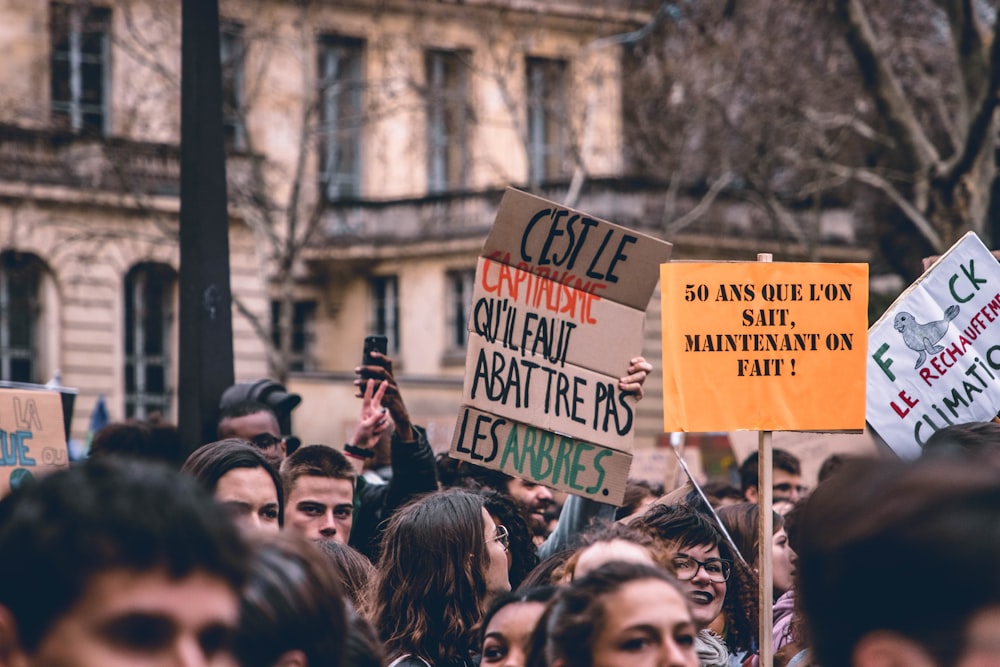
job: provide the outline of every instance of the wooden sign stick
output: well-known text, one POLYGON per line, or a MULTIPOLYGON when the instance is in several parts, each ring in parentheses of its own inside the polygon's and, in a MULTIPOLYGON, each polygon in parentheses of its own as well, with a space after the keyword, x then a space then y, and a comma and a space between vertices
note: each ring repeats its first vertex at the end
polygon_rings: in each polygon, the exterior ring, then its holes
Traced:
MULTIPOLYGON (((773 589, 772 566, 773 504, 773 476, 772 431, 760 431, 758 439, 758 539, 759 645, 760 667, 773 667, 773 589)), ((758 262, 772 262, 771 253, 762 253, 758 255, 758 262)))

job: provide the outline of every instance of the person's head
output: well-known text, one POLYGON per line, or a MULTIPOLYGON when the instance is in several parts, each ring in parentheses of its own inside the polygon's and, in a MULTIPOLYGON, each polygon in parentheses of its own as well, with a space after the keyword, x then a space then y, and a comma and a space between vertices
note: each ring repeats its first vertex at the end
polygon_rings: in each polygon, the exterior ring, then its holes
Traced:
POLYGON ((709 626, 724 610, 727 614, 727 628, 726 643, 733 649, 747 648, 757 632, 755 581, 751 570, 737 559, 710 518, 688 506, 662 504, 651 507, 630 525, 650 532, 665 543, 672 558, 672 564, 682 590, 691 604, 693 620, 700 630, 709 626))
POLYGON ((463 658, 476 649, 475 627, 480 620, 489 599, 509 590, 505 541, 506 530, 497 526, 485 509, 480 496, 462 490, 449 490, 428 495, 401 508, 388 520, 369 602, 373 623, 390 657, 411 653, 433 662, 463 658))
POLYGON ((945 667, 953 665, 996 664, 1000 659, 1000 523, 1000 475, 995 468, 963 460, 923 459, 911 464, 895 461, 850 461, 841 472, 823 483, 796 512, 796 544, 800 554, 797 599, 801 604, 817 660, 825 665, 905 665, 945 667))
POLYGON ((745 502, 744 494, 737 488, 726 482, 720 481, 711 481, 703 484, 702 489, 711 504, 713 508, 717 509, 724 506, 745 502))
POLYGON ((280 474, 285 496, 285 524, 287 528, 313 540, 334 540, 348 544, 353 522, 355 471, 352 465, 341 452, 324 445, 310 445, 296 450, 282 464, 280 474))
POLYGON ((508 532, 508 555, 511 563, 508 572, 511 587, 516 588, 533 568, 538 564, 537 550, 521 507, 507 494, 489 489, 478 491, 484 500, 484 506, 497 525, 504 525, 508 532))
POLYGON ((369 559, 353 548, 338 541, 327 540, 313 542, 335 567, 339 575, 342 589, 355 607, 363 606, 367 585, 374 574, 374 568, 369 559))
POLYGON ((525 667, 532 634, 548 603, 559 589, 553 586, 534 587, 504 594, 495 599, 483 617, 480 642, 482 659, 481 665, 493 665, 501 667, 525 667))
MULTIPOLYGON (((662 569, 644 564, 612 562, 594 570, 560 591, 539 623, 535 638, 544 635, 544 654, 549 667, 697 667, 699 663, 695 650, 695 627, 689 607, 674 578, 662 569)), ((533 641, 532 664, 540 641, 533 641)))
POLYGON ((207 444, 194 451, 182 465, 182 471, 192 476, 223 505, 237 524, 245 529, 277 532, 283 521, 283 492, 280 478, 275 470, 258 450, 244 440, 232 438, 207 444))
POLYGON ((551 554, 540 561, 525 577, 519 585, 519 589, 524 589, 556 585, 562 578, 562 574, 566 563, 575 553, 576 549, 565 549, 551 554))
MULTIPOLYGON (((808 489, 802 484, 801 473, 801 465, 799 459, 785 450, 774 448, 772 454, 773 458, 772 481, 773 500, 787 500, 795 502, 801 498, 808 489)), ((748 456, 740 466, 741 489, 746 500, 750 502, 757 502, 758 496, 758 453, 754 452, 748 456)))
POLYGON ((545 522, 544 512, 553 502, 553 494, 549 488, 526 479, 510 477, 506 482, 504 490, 527 512, 536 523, 544 526, 545 522))
POLYGON ((617 561, 645 563, 651 565, 666 566, 672 561, 665 545, 647 533, 620 523, 613 523, 594 527, 581 536, 581 545, 568 559, 556 574, 560 583, 567 583, 608 562, 617 561))
POLYGON ((235 630, 238 617, 238 595, 246 576, 247 548, 227 515, 193 480, 163 466, 134 461, 107 459, 56 472, 21 488, 0 502, 0 571, 8 573, 0 590, 0 658, 24 667, 56 664, 77 667, 113 667, 117 665, 159 664, 181 651, 207 665, 232 665, 227 639, 235 630), (150 641, 150 632, 156 630, 156 641, 150 641))
POLYGON ((248 400, 238 402, 228 406, 222 411, 217 427, 218 439, 239 438, 249 441, 262 452, 275 468, 279 468, 286 455, 286 444, 281 434, 278 418, 272 408, 263 403, 248 400))
POLYGON ((332 564, 310 543, 297 535, 281 534, 257 542, 251 560, 249 581, 243 589, 239 629, 235 639, 235 652, 242 667, 298 666, 317 665, 336 667, 342 664, 347 626, 347 613, 338 576, 332 564))
MULTIPOLYGON (((745 502, 718 509, 718 516, 740 552, 746 560, 754 569, 759 571, 759 504, 745 502)), ((774 596, 778 597, 792 587, 797 559, 795 554, 789 546, 783 516, 774 511, 772 537, 770 544, 772 553, 772 575, 774 596)))
POLYGON ((657 498, 650 484, 642 480, 634 480, 630 479, 627 482, 622 506, 616 510, 615 519, 621 520, 640 513, 657 498))
POLYGON ((95 459, 105 456, 123 456, 155 462, 161 462, 178 469, 183 461, 180 441, 176 427, 168 424, 151 424, 143 421, 131 420, 126 422, 115 422, 107 424, 96 433, 90 445, 88 458, 95 459))
POLYGON ((987 422, 972 422, 947 426, 936 431, 927 439, 922 451, 922 456, 935 456, 970 457, 994 463, 1000 461, 1000 423, 991 421, 987 422))

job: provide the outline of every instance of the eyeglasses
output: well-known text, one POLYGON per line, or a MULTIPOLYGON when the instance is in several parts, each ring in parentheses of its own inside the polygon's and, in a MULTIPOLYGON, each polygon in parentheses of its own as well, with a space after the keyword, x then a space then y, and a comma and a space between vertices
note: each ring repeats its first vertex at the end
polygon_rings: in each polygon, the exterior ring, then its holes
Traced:
POLYGON ((496 532, 494 537, 490 538, 490 541, 499 541, 506 551, 509 547, 509 531, 504 525, 496 525, 496 532))
POLYGON ((677 580, 687 581, 696 577, 699 569, 703 569, 711 582, 722 583, 728 580, 732 571, 732 562, 727 560, 713 558, 703 562, 686 555, 678 555, 672 560, 677 580))
POLYGON ((259 449, 265 450, 280 444, 283 440, 265 432, 252 436, 249 440, 253 445, 259 449))

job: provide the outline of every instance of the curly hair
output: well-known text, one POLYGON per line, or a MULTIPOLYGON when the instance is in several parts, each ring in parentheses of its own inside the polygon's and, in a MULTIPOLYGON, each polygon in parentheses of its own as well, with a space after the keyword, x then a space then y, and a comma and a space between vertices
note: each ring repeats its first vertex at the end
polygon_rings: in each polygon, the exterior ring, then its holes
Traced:
POLYGON ((467 660, 477 649, 477 630, 487 602, 486 570, 490 561, 483 526, 483 498, 464 491, 454 489, 428 495, 400 509, 389 521, 384 535, 382 551, 368 598, 368 615, 390 658, 410 653, 434 664, 443 664, 467 660))
POLYGON ((476 493, 484 498, 484 505, 488 513, 509 530, 509 552, 511 560, 508 576, 512 588, 517 588, 525 578, 539 562, 536 548, 522 509, 508 494, 484 488, 476 493))
POLYGON ((579 545, 564 563, 553 571, 552 576, 554 581, 572 581, 575 577, 577 564, 582 554, 588 547, 598 544, 619 541, 629 542, 645 549, 656 564, 667 569, 672 572, 673 568, 672 559, 672 553, 662 541, 649 532, 630 526, 615 522, 598 524, 592 527, 579 537, 579 545))
POLYGON ((653 505, 644 515, 628 524, 633 527, 648 531, 668 544, 673 546, 672 550, 695 546, 717 547, 721 558, 732 562, 732 574, 727 583, 722 612, 727 620, 725 638, 727 646, 733 652, 751 649, 757 635, 758 618, 757 599, 757 579, 754 571, 734 553, 709 517, 686 505, 663 505, 653 505))

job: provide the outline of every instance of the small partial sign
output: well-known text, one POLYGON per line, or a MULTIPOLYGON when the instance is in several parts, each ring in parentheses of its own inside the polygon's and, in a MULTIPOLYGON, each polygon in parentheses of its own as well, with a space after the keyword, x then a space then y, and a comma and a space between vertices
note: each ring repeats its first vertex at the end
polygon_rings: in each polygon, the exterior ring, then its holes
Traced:
POLYGON ((0 496, 6 495, 13 489, 53 470, 68 467, 69 463, 63 420, 62 404, 60 394, 55 392, 9 389, 0 389, 0 496))

